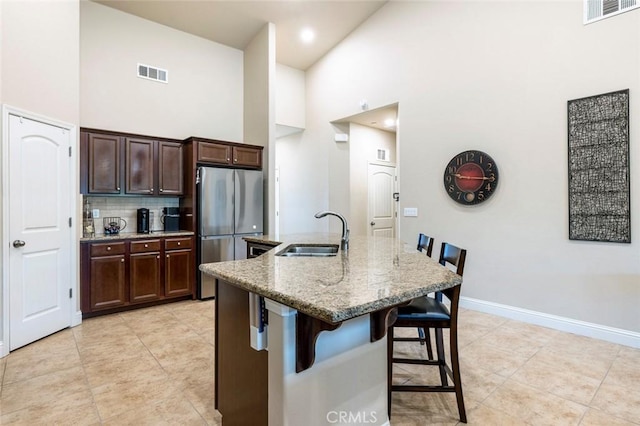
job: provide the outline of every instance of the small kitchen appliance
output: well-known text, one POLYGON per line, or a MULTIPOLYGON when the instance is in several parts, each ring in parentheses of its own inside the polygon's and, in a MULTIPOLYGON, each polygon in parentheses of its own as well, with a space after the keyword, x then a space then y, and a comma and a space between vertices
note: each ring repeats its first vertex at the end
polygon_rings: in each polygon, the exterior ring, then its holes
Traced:
POLYGON ((179 207, 164 207, 163 210, 163 215, 162 219, 164 226, 164 231, 167 232, 175 231, 179 231, 180 228, 179 223, 180 218, 179 207))
POLYGON ((149 209, 145 208, 138 208, 137 211, 137 233, 142 234, 148 234, 150 231, 150 216, 149 209))

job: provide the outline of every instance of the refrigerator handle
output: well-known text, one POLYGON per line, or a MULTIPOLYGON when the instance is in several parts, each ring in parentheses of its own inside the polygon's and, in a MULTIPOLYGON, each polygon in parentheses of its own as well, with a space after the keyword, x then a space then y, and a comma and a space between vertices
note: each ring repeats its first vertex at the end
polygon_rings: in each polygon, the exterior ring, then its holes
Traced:
POLYGON ((196 185, 200 184, 200 179, 201 167, 198 167, 196 170, 196 174, 195 183, 196 185))

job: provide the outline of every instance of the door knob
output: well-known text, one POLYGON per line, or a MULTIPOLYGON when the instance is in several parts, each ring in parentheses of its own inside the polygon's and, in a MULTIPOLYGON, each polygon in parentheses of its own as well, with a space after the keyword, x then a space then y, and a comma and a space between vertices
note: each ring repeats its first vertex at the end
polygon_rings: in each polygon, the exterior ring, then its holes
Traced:
POLYGON ((14 242, 13 240, 13 245, 15 248, 19 248, 25 246, 26 243, 24 241, 20 240, 15 240, 14 242))
POLYGON ((372 226, 376 225, 375 224, 375 222, 373 221, 369 224, 372 226))

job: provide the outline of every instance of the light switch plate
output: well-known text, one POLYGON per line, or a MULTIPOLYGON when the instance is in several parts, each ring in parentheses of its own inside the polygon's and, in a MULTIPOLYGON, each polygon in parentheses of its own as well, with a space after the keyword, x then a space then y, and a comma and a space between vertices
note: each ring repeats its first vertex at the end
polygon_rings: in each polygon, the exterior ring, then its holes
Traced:
POLYGON ((100 216, 100 210, 98 209, 93 209, 92 212, 92 217, 95 218, 99 218, 100 216))
POLYGON ((418 209, 416 208, 404 208, 404 216, 407 217, 417 217, 418 215, 418 209))

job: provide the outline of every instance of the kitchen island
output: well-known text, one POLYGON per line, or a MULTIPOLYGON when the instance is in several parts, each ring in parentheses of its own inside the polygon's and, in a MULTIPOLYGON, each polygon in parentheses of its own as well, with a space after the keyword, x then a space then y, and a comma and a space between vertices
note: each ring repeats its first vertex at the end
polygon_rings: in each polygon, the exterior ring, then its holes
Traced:
POLYGON ((371 424, 387 424, 386 327, 395 320, 395 308, 417 297, 460 284, 462 279, 430 258, 393 238, 377 237, 352 237, 348 253, 341 250, 334 257, 286 257, 278 255, 291 244, 338 244, 341 236, 330 234, 304 234, 275 237, 249 237, 246 242, 275 247, 261 256, 253 259, 200 265, 202 271, 217 278, 216 329, 216 406, 222 414, 224 426, 237 424, 306 425, 362 423, 371 424), (268 338, 256 332, 263 328, 259 310, 249 309, 260 305, 251 294, 263 297, 268 315, 263 315, 267 321, 268 338), (250 343, 260 350, 266 339, 268 351, 251 349, 250 343))

